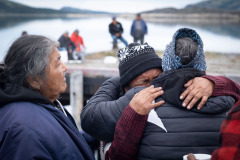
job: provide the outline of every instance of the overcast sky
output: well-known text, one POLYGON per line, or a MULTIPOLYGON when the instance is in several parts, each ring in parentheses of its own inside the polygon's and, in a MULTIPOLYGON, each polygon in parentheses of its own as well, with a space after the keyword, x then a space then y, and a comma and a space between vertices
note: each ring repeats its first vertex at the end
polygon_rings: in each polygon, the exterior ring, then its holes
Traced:
POLYGON ((76 8, 93 10, 100 11, 104 11, 116 13, 120 12, 135 13, 154 9, 159 8, 173 7, 176 8, 184 8, 186 5, 191 4, 197 3, 202 1, 204 0, 10 0, 34 7, 39 7, 48 8, 59 9, 65 6, 70 6, 76 8))

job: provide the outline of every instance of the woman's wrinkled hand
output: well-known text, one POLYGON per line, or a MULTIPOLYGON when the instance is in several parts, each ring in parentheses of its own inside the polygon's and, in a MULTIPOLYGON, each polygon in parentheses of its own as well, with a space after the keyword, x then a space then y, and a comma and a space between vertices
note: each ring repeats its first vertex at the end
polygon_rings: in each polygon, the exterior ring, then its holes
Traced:
POLYGON ((134 95, 134 96, 130 102, 130 105, 133 109, 135 111, 139 114, 143 115, 147 115, 151 110, 152 109, 160 106, 165 103, 164 102, 163 100, 156 103, 155 102, 155 98, 162 95, 165 92, 162 89, 162 87, 154 88, 154 86, 151 86, 142 90, 138 93, 134 95))
POLYGON ((188 88, 181 94, 180 99, 184 100, 182 106, 187 108, 189 110, 201 99, 200 103, 198 104, 197 109, 200 110, 204 105, 213 92, 214 84, 212 81, 205 78, 199 77, 197 77, 193 79, 188 81, 185 85, 186 86, 183 86, 188 88))

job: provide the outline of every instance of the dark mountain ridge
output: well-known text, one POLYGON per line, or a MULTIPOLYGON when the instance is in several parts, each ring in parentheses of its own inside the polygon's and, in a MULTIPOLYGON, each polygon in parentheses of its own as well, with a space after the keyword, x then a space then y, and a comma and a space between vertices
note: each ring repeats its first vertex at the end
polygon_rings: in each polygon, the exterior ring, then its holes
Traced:
POLYGON ((13 2, 6 0, 0 0, 0 13, 61 13, 58 10, 38 8, 35 8, 20 4, 20 3, 13 2))
POLYGON ((89 10, 81 9, 70 7, 64 7, 60 9, 61 12, 72 13, 77 13, 92 14, 110 14, 112 13, 100 11, 95 11, 89 10))
POLYGON ((64 14, 68 13, 79 14, 112 14, 108 12, 96 11, 81 9, 74 8, 70 7, 64 7, 59 10, 50 9, 44 8, 37 8, 31 7, 18 3, 6 0, 0 0, 0 13, 19 13, 24 14, 33 13, 38 14, 36 13, 53 14, 64 14))
POLYGON ((190 8, 194 7, 210 9, 227 10, 236 11, 240 11, 240 1, 238 0, 207 0, 209 1, 204 1, 199 3, 186 6, 186 8, 190 8))
POLYGON ((238 13, 239 15, 240 11, 240 1, 238 0, 207 0, 209 1, 205 1, 198 3, 189 5, 182 9, 170 8, 166 8, 156 9, 148 11, 142 12, 145 13, 177 13, 175 14, 182 13, 182 14, 189 13, 238 13))

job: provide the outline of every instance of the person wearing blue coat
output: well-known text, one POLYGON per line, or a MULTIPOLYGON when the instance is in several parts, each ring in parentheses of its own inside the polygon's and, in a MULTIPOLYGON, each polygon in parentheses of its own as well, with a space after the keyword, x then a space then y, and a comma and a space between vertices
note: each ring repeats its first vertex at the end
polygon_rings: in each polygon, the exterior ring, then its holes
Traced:
POLYGON ((138 13, 136 18, 133 22, 131 28, 131 36, 133 36, 134 43, 135 42, 141 41, 140 42, 142 45, 144 42, 144 38, 145 34, 149 33, 148 32, 148 29, 145 21, 141 18, 141 14, 139 13, 138 13))
POLYGON ((93 160, 95 159, 90 148, 76 126, 73 118, 57 99, 59 98, 60 94, 64 92, 67 86, 65 75, 67 68, 61 61, 61 56, 57 49, 58 43, 43 36, 32 35, 21 37, 14 42, 9 49, 2 66, 0 66, 0 160, 27 160, 31 159, 64 160, 93 160))

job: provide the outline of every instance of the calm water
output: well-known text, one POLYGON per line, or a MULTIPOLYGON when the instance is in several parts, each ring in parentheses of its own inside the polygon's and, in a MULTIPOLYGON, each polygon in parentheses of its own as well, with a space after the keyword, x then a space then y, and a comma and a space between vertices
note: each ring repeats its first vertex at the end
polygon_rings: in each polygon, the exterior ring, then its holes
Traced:
MULTIPOLYGON (((108 26, 112 19, 107 17, 105 18, 92 18, 70 19, 63 19, 59 18, 53 19, 38 19, 0 18, 0 35, 1 39, 0 48, 0 61, 2 61, 9 47, 14 40, 19 37, 22 31, 25 30, 30 34, 38 34, 46 36, 56 40, 59 38, 64 31, 69 31, 70 35, 75 29, 79 29, 84 41, 87 48, 87 53, 92 53, 100 51, 111 50, 111 38, 108 31, 108 26)), ((208 25, 172 24, 152 23, 148 23, 149 34, 145 37, 145 41, 147 42, 157 50, 164 50, 166 46, 171 40, 172 36, 176 30, 182 27, 189 27, 195 29, 200 35, 204 43, 204 51, 210 51, 226 53, 240 53, 240 24, 225 24, 208 25)), ((118 21, 120 21, 124 28, 124 33, 123 35, 128 42, 132 42, 132 38, 130 35, 130 29, 132 20, 124 19, 119 18, 118 21)), ((118 47, 125 47, 121 42, 118 47)))

